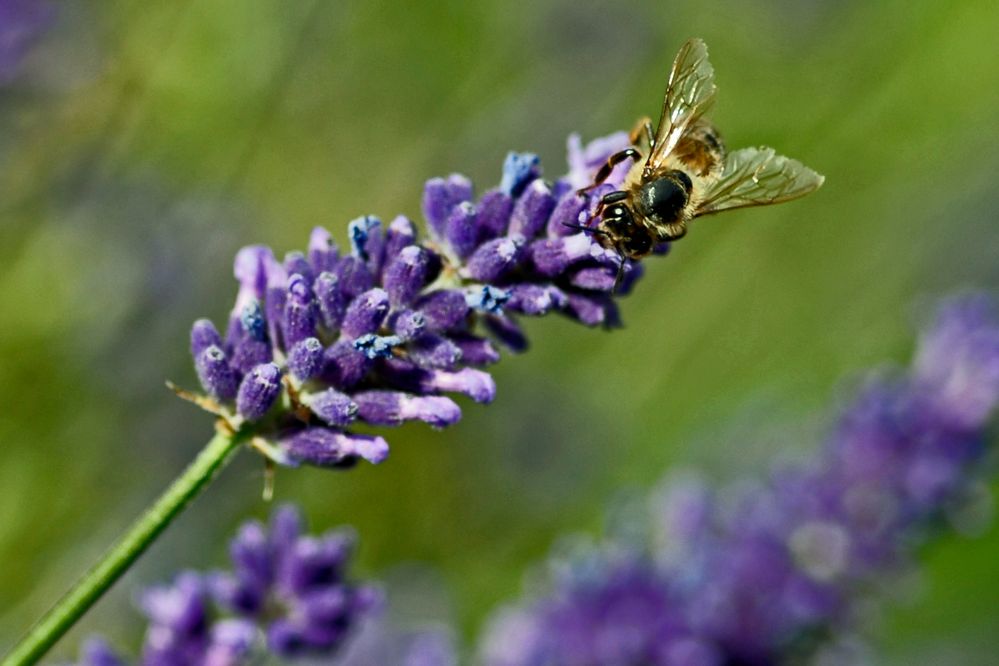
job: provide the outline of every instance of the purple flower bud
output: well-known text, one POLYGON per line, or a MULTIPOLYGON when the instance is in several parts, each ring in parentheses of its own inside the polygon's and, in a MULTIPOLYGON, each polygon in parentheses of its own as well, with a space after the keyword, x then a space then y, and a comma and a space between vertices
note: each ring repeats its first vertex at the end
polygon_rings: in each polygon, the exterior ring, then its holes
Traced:
MULTIPOLYGON (((590 142, 584 147, 578 134, 569 135, 567 148, 569 169, 568 179, 574 189, 582 188, 592 183, 597 170, 604 164, 611 155, 630 146, 628 132, 618 132, 607 136, 599 138, 590 142)), ((629 169, 634 165, 630 162, 625 162, 614 169, 608 181, 613 187, 622 182, 629 169)))
POLYGON ((239 387, 237 398, 237 410, 247 421, 254 421, 263 417, 275 402, 280 394, 282 389, 280 368, 272 363, 265 363, 257 366, 245 377, 239 387))
POLYGON ((376 425, 395 426, 409 420, 420 420, 438 428, 453 424, 460 420, 461 414, 460 407, 448 398, 439 396, 412 396, 406 393, 391 391, 368 391, 355 394, 354 398, 357 404, 360 417, 369 423, 376 425))
POLYGON ((605 297, 601 298, 590 297, 575 293, 571 293, 567 295, 568 301, 566 311, 580 322, 588 326, 607 325, 613 325, 617 320, 616 308, 611 300, 605 297))
POLYGON ((472 365, 486 365, 494 363, 500 360, 500 355, 497 349, 486 339, 466 333, 455 333, 450 336, 451 340, 461 351, 462 362, 472 365))
POLYGON ((318 305, 321 319, 324 326, 330 331, 335 331, 339 329, 347 307, 347 297, 340 288, 339 279, 334 273, 324 272, 319 275, 314 283, 313 288, 318 305))
POLYGON ((78 666, 126 666, 126 662, 114 652, 108 644, 102 639, 98 637, 90 637, 85 642, 81 650, 81 658, 78 666))
POLYGON ((320 341, 314 337, 310 337, 296 343, 289 352, 287 362, 288 367, 294 377, 301 381, 306 381, 318 375, 323 366, 324 348, 320 341))
POLYGON ((203 350, 196 358, 195 363, 197 373, 202 386, 208 394, 222 401, 228 401, 236 396, 238 385, 238 380, 234 371, 230 366, 222 349, 214 344, 203 350))
POLYGON ((422 312, 410 310, 404 310, 390 316, 390 327, 399 338, 404 342, 411 340, 424 333, 426 329, 426 318, 422 312))
POLYGON ((323 369, 320 376, 326 382, 342 390, 348 389, 360 381, 368 371, 371 362, 364 353, 355 349, 353 341, 339 341, 328 348, 324 351, 323 369))
POLYGON ((267 294, 265 304, 266 326, 267 334, 273 344, 278 347, 283 346, 283 334, 285 314, 285 310, 287 299, 286 281, 282 281, 282 286, 275 285, 267 287, 267 294))
POLYGON ((530 153, 524 153, 510 152, 505 159, 503 166, 503 172, 500 186, 500 190, 511 197, 519 197, 527 185, 539 177, 540 173, 540 161, 537 155, 530 153))
POLYGON ((490 375, 482 371, 466 368, 456 372, 450 372, 439 370, 426 370, 418 367, 408 361, 397 359, 391 359, 384 362, 382 370, 386 379, 398 387, 415 393, 430 394, 441 392, 455 392, 467 395, 477 402, 489 403, 495 397, 495 383, 490 375))
MULTIPOLYGON (((259 521, 248 521, 242 525, 229 545, 229 553, 239 578, 260 586, 268 585, 274 575, 271 559, 270 546, 265 528, 259 521)), ((209 581, 214 587, 216 581, 209 581)))
POLYGON ((416 237, 416 230, 411 220, 403 215, 398 215, 389 225, 386 233, 385 250, 386 261, 396 256, 402 249, 415 243, 416 237))
POLYGON ((270 248, 260 245, 246 246, 238 251, 234 263, 234 274, 243 289, 254 295, 258 299, 263 299, 268 281, 268 268, 275 260, 270 248))
POLYGON ((617 270, 611 267, 605 266, 589 266, 580 269, 573 274, 570 279, 570 284, 583 289, 608 292, 613 289, 617 280, 617 270))
POLYGON ((448 243, 459 258, 465 258, 474 250, 479 240, 479 231, 476 207, 471 202, 463 201, 453 208, 445 223, 445 236, 448 243))
POLYGON ((360 294, 372 288, 375 284, 374 275, 365 262, 358 257, 350 255, 342 258, 338 264, 335 271, 341 291, 348 301, 360 294))
POLYGON ((359 258, 371 267, 377 268, 381 262, 381 255, 384 245, 384 240, 381 233, 381 221, 375 216, 364 216, 351 221, 348 225, 348 232, 354 256, 359 258))
POLYGON ((466 303, 468 307, 483 312, 493 314, 501 314, 503 306, 510 298, 510 292, 487 284, 480 287, 472 287, 466 294, 466 303))
POLYGON ((483 195, 478 204, 478 222, 483 238, 491 238, 506 234, 509 224, 509 220, 513 207, 513 200, 509 195, 499 190, 491 190, 483 195))
POLYGON ((453 328, 464 322, 469 312, 469 307, 464 293, 460 291, 443 289, 434 291, 421 298, 417 301, 416 306, 426 319, 427 331, 445 331, 453 328))
POLYGON ((374 288, 357 296, 348 307, 341 326, 342 336, 346 339, 355 338, 377 332, 388 312, 390 306, 388 293, 384 289, 374 288))
POLYGON ((233 665, 247 662, 255 645, 257 637, 257 630, 255 625, 251 620, 229 618, 216 622, 212 627, 203 663, 207 665, 233 665))
POLYGON ((297 251, 287 252, 283 265, 285 272, 288 276, 293 276, 297 274, 303 277, 307 284, 311 285, 315 276, 311 265, 303 253, 297 251))
POLYGON ((519 234, 526 238, 530 239, 542 232, 546 226, 550 215, 555 206, 555 199, 549 185, 540 180, 535 180, 527 188, 522 197, 517 200, 510 218, 509 235, 519 234))
POLYGON ((355 339, 353 343, 353 347, 365 355, 368 359, 372 360, 380 358, 390 358, 395 347, 403 344, 403 340, 397 336, 381 336, 373 334, 365 334, 355 339))
POLYGON ((551 237, 569 236, 580 232, 575 227, 585 223, 589 218, 587 213, 588 207, 588 200, 585 196, 574 195, 562 197, 553 210, 547 226, 547 234, 551 237))
POLYGON ((446 179, 436 178, 427 181, 424 191, 422 205, 424 215, 432 232, 439 238, 445 238, 445 228, 447 219, 453 207, 462 202, 472 200, 472 182, 460 174, 453 174, 446 179))
MULTIPOLYGON (((237 372, 244 374, 250 371, 254 366, 271 361, 272 355, 271 348, 268 343, 256 337, 246 330, 244 322, 238 320, 230 325, 227 337, 227 347, 232 350, 229 356, 231 365, 237 372)), ((255 317, 249 321, 256 321, 255 317)))
POLYGON ((468 396, 476 402, 483 403, 489 403, 494 399, 496 390, 494 379, 489 374, 482 371, 470 368, 465 368, 457 372, 431 371, 429 376, 423 384, 429 391, 457 392, 468 396))
POLYGON ((328 389, 323 392, 306 397, 303 396, 303 400, 318 418, 330 425, 338 427, 345 427, 355 420, 359 408, 348 396, 333 389, 328 389))
POLYGON ((362 458, 376 464, 384 460, 388 454, 388 445, 382 437, 346 434, 321 427, 311 427, 297 432, 281 441, 280 446, 290 458, 297 462, 322 467, 327 467, 341 465, 356 457, 362 458))
POLYGON ((339 256, 338 248, 329 231, 322 227, 316 226, 310 236, 308 251, 309 260, 315 272, 320 273, 334 270, 339 256))
POLYGON ((507 272, 515 266, 521 257, 522 242, 519 237, 504 236, 486 242, 479 246, 468 260, 466 269, 469 276, 473 279, 487 283, 493 282, 505 276, 507 272))
POLYGON ((453 370, 462 359, 462 351, 448 338, 433 334, 428 334, 418 338, 407 345, 407 351, 410 358, 416 365, 429 369, 453 370))
POLYGON ((509 292, 508 307, 514 311, 533 316, 543 315, 554 309, 561 309, 567 302, 567 296, 563 291, 552 285, 524 284, 514 285, 509 292))
POLYGON ((289 348, 302 340, 315 336, 319 312, 319 308, 308 280, 303 275, 295 274, 290 277, 288 284, 288 292, 284 312, 284 344, 289 348))
POLYGON ((509 316, 492 316, 483 318, 485 325, 494 336, 513 351, 521 352, 527 349, 528 344, 526 336, 517 322, 509 316))
POLYGON ((183 635, 197 632, 207 622, 206 611, 207 596, 204 582, 198 574, 188 571, 178 575, 173 585, 169 586, 155 587, 145 591, 139 599, 139 605, 152 622, 177 634, 183 635))
POLYGON ((199 319, 193 324, 190 336, 190 340, 192 357, 197 358, 206 349, 211 346, 223 347, 223 341, 218 331, 212 322, 207 319, 199 319))
POLYGON ((395 257, 390 260, 384 271, 383 283, 392 307, 401 307, 410 304, 427 282, 431 264, 429 252, 418 246, 412 245, 402 249, 395 257))

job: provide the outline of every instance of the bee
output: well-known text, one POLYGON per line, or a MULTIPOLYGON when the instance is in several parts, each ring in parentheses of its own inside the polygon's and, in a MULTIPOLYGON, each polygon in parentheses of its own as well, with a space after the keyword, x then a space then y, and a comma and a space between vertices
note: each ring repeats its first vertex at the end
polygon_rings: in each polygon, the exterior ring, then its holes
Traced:
POLYGON ((801 197, 815 190, 823 183, 824 177, 795 160, 776 154, 772 148, 746 148, 728 153, 718 132, 703 116, 713 103, 716 92, 713 69, 708 60, 706 45, 699 39, 690 39, 681 48, 671 68, 660 118, 655 133, 648 116, 639 120, 630 136, 632 146, 611 156, 596 174, 593 183, 579 192, 585 192, 603 183, 616 166, 629 160, 634 161, 620 189, 602 196, 596 214, 599 220, 595 228, 587 228, 605 248, 616 250, 623 258, 637 259, 649 254, 658 244, 683 238, 692 219, 726 210, 777 203, 801 197), (643 162, 639 146, 643 137, 648 145, 648 153, 643 162))

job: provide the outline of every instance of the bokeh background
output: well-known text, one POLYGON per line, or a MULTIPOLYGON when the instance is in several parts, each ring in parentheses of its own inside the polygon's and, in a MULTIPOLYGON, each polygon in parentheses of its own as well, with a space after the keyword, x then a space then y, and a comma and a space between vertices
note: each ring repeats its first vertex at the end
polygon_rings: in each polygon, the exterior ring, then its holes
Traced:
MULTIPOLYGON (((390 460, 342 474, 308 469, 278 473, 276 497, 303 503, 315 528, 351 523, 362 537, 357 572, 386 579, 413 613, 448 619, 468 645, 492 607, 520 595, 523 575, 565 532, 598 532, 606 507, 624 492, 649 488, 671 466, 693 467, 721 480, 757 474, 777 457, 807 453, 845 382, 868 366, 907 360, 915 326, 934 297, 968 286, 999 292, 999 198, 994 183, 999 164, 999 11, 990 0, 960 2, 649 2, 618 4, 561 0, 404 3, 373 1, 204 0, 163 2, 66 2, 0 94, 0 651, 42 612, 191 458, 211 433, 211 419, 171 396, 163 379, 196 384, 187 354, 188 325, 200 315, 223 321, 235 292, 230 261, 239 246, 263 241, 280 252, 304 246, 311 226, 325 223, 343 240, 346 221, 365 213, 418 217, 422 182, 458 170, 486 188, 497 182, 508 149, 538 151, 550 175, 562 173, 567 133, 597 137, 658 112, 668 66, 684 38, 701 35, 710 47, 720 92, 713 117, 731 146, 770 144, 828 176, 820 193, 786 206, 731 213, 700 222, 667 259, 649 261, 647 277, 622 307, 626 327, 608 334, 553 317, 529 323, 533 349, 495 366, 499 397, 489 408, 468 404, 463 422, 442 433, 413 425, 393 434, 390 460)), ((904 587, 870 635, 885 664, 994 664, 999 642, 999 528, 972 538, 952 538, 925 552, 925 576, 904 587)), ((142 627, 132 608, 133 592, 182 568, 220 565, 233 527, 248 515, 266 516, 260 460, 245 453, 61 644, 54 655, 69 658, 84 635, 97 631, 134 650, 142 627)))

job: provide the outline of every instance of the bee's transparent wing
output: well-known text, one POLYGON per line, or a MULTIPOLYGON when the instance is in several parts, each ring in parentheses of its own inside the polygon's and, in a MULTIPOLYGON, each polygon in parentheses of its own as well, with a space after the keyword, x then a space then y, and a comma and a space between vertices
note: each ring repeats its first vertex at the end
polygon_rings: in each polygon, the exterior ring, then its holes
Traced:
POLYGON ((674 61, 669 77, 662 111, 656 132, 655 142, 645 163, 643 174, 647 177, 662 169, 667 158, 688 129, 710 107, 716 92, 713 69, 708 59, 707 48, 701 39, 691 39, 683 44, 674 61))
POLYGON ((776 154, 772 148, 744 148, 726 155, 722 173, 718 180, 711 184, 696 211, 695 216, 706 215, 724 210, 777 203, 801 197, 814 191, 823 183, 824 177, 795 160, 776 154))

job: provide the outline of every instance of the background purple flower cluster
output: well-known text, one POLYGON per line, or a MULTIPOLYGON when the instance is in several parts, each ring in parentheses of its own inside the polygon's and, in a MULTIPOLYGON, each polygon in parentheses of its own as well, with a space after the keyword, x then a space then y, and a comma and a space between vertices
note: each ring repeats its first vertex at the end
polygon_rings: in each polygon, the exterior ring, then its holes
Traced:
MULTIPOLYGON (((139 603, 149 622, 139 664, 146 666, 173 666, 179 664, 218 666, 249 663, 265 649, 281 657, 328 656, 338 651, 356 629, 380 605, 381 593, 377 588, 349 583, 345 572, 353 550, 354 535, 341 529, 316 537, 302 534, 302 518, 297 510, 289 506, 275 510, 269 529, 254 520, 243 525, 230 545, 232 570, 204 574, 190 571, 179 574, 172 584, 145 590, 139 603)), ((102 639, 93 639, 85 645, 81 659, 82 666, 119 666, 125 663, 102 639)))
POLYGON ((776 469, 765 482, 737 486, 720 492, 695 479, 667 483, 652 504, 653 535, 650 544, 612 543, 557 564, 552 593, 499 613, 481 645, 485 663, 492 666, 634 664, 697 666, 787 663, 823 654, 835 663, 860 663, 862 651, 850 637, 857 629, 858 601, 887 575, 899 572, 912 554, 953 512, 983 491, 979 478, 987 449, 988 420, 999 399, 999 322, 990 301, 975 295, 946 302, 920 343, 910 372, 879 374, 869 380, 842 413, 820 454, 810 463, 776 469))
POLYGON ((517 351, 528 345, 517 317, 560 312, 588 325, 612 326, 618 322, 614 296, 628 291, 641 271, 601 245, 582 226, 591 225, 599 198, 624 176, 619 170, 608 183, 582 196, 575 191, 611 153, 627 143, 627 136, 617 134, 583 147, 576 136, 569 139, 570 174, 551 183, 541 179, 537 156, 511 152, 503 166, 502 184, 474 199, 471 181, 457 174, 426 183, 422 205, 431 238, 420 241, 414 223, 401 215, 386 225, 374 217, 362 217, 349 224, 350 251, 342 254, 325 228, 314 229, 306 252, 289 252, 281 262, 267 246, 246 247, 237 254, 234 271, 240 287, 224 338, 209 320, 196 321, 191 334, 191 350, 200 382, 217 410, 234 428, 253 421, 257 447, 283 465, 349 466, 359 458, 378 463, 389 453, 382 437, 351 433, 354 424, 390 426, 417 419, 439 428, 455 423, 462 416, 458 405, 442 393, 461 393, 480 403, 493 400, 496 385, 481 368, 500 359, 495 340, 517 351))

